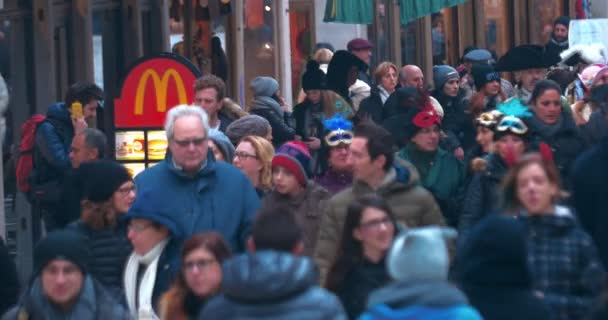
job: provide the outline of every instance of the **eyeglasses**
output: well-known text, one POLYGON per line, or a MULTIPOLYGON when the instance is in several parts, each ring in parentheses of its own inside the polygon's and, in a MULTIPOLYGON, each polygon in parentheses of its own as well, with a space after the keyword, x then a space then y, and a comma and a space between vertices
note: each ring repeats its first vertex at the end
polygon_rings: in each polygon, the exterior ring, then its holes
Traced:
POLYGON ((200 270, 204 270, 217 262, 215 259, 200 259, 202 260, 191 261, 185 262, 183 266, 184 271, 187 272, 192 272, 195 268, 200 271, 200 270))
POLYGON ((128 230, 131 231, 138 233, 142 232, 148 228, 151 227, 152 224, 137 224, 130 222, 127 227, 128 230))
POLYGON ((338 145, 342 143, 347 144, 351 144, 354 135, 352 131, 342 130, 343 129, 339 129, 329 133, 325 138, 325 142, 331 147, 337 146, 338 145))
POLYGON ((242 159, 252 158, 253 159, 257 159, 259 158, 255 155, 252 155, 245 152, 237 151, 234 156, 239 158, 242 159))
POLYGON ((132 192, 137 192, 137 186, 134 184, 132 184, 132 185, 119 188, 117 191, 120 194, 124 196, 126 196, 130 194, 132 192))
POLYGON ((206 137, 202 138, 198 138, 183 140, 172 139, 172 141, 176 143, 178 146, 183 147, 187 147, 191 145, 198 146, 196 147, 203 145, 207 139, 206 137))
POLYGON ((383 226, 389 227, 387 226, 392 226, 392 220, 388 217, 383 217, 385 218, 375 219, 371 220, 365 223, 360 224, 360 227, 363 229, 375 231, 379 230, 383 226))

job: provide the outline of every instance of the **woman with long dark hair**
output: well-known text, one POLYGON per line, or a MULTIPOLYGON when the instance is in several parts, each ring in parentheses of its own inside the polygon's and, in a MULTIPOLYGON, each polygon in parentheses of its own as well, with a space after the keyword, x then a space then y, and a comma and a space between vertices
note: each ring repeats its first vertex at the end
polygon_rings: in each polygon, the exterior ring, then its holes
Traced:
POLYGON ((605 273, 591 238, 580 226, 574 213, 567 207, 558 205, 561 193, 560 177, 557 169, 549 157, 538 154, 531 154, 523 157, 510 171, 504 181, 504 200, 503 211, 518 216, 527 228, 528 258, 527 260, 532 272, 533 288, 550 308, 554 319, 560 320, 575 319, 583 319, 589 312, 600 293, 605 273))
POLYGON ((199 312, 207 301, 218 292, 222 279, 222 263, 231 256, 230 248, 218 232, 205 232, 194 235, 184 243, 181 252, 181 268, 173 284, 168 292, 164 294, 160 302, 160 314, 162 320, 181 320, 198 319, 199 312))
POLYGON ((395 220, 391 210, 385 201, 377 195, 373 194, 362 197, 351 203, 348 208, 341 240, 335 259, 329 271, 325 286, 339 297, 350 319, 356 319, 365 309, 367 297, 372 291, 385 285, 389 280, 385 265, 385 257, 392 244, 397 228, 395 220))

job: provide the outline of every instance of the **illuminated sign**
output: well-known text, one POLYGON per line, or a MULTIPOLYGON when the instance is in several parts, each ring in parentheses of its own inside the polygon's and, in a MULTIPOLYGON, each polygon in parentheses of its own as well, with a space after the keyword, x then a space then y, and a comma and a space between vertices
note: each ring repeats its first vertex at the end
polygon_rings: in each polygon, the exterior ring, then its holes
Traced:
POLYGON ((192 88, 194 81, 202 75, 189 61, 180 56, 169 54, 161 54, 163 55, 140 59, 127 75, 123 83, 120 98, 115 99, 114 104, 115 126, 119 128, 146 127, 162 127, 164 123, 166 112, 174 106, 191 103, 192 88))

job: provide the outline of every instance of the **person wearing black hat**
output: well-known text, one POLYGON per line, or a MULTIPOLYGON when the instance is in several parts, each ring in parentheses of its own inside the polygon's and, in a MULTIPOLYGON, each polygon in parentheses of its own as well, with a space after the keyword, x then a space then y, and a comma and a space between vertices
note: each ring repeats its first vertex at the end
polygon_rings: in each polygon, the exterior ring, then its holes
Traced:
MULTIPOLYGON (((351 108, 353 105, 350 88, 357 82, 360 71, 367 71, 368 66, 365 62, 350 52, 343 50, 337 50, 333 56, 328 66, 327 75, 327 88, 339 94, 349 104, 344 108, 349 110, 351 114, 342 113, 346 116, 350 118, 357 108, 351 108)), ((369 86, 367 86, 368 90, 369 92, 369 86)))
POLYGON ((563 51, 568 49, 569 45, 568 37, 570 20, 569 16, 559 16, 555 21, 553 26, 553 30, 550 41, 545 45, 545 49, 552 55, 559 55, 563 51))
POLYGON ((472 69, 472 74, 477 91, 471 98, 468 111, 473 120, 482 113, 496 109, 497 105, 505 100, 506 96, 502 91, 500 83, 500 74, 491 65, 483 64, 475 64, 472 69))
POLYGON ((310 170, 314 176, 321 173, 322 169, 318 158, 324 132, 322 123, 323 119, 328 118, 339 112, 341 105, 347 105, 346 101, 333 91, 327 90, 326 77, 325 73, 321 70, 318 63, 314 60, 310 60, 307 64, 307 69, 302 78, 302 86, 307 98, 304 101, 294 107, 293 117, 294 117, 297 136, 305 143, 311 152, 312 160, 310 170))
POLYGON ((527 104, 530 98, 532 92, 537 82, 545 78, 547 68, 557 64, 560 60, 560 56, 550 52, 540 45, 519 45, 509 50, 506 54, 501 57, 495 67, 498 72, 515 72, 516 79, 518 79, 518 83, 515 90, 515 96, 523 101, 522 103, 527 104))
POLYGON ((133 246, 133 251, 126 263, 123 280, 129 311, 134 319, 158 319, 158 303, 162 295, 167 291, 179 268, 179 252, 184 235, 174 218, 174 211, 166 203, 162 189, 149 189, 141 192, 136 201, 126 215, 125 220, 128 225, 128 231, 127 235, 133 246))
POLYGON ((131 319, 127 311, 89 272, 90 252, 85 244, 85 239, 77 233, 69 230, 58 230, 50 233, 35 246, 34 253, 34 274, 30 285, 20 299, 16 307, 3 316, 2 320, 35 319, 93 319, 97 320, 116 319, 131 319))
POLYGON ((126 237, 126 228, 124 224, 119 222, 119 217, 126 213, 135 199, 135 191, 133 182, 128 170, 122 164, 109 160, 97 160, 83 163, 79 169, 78 175, 79 181, 78 186, 82 194, 80 201, 81 205, 81 218, 66 227, 80 234, 86 239, 84 243, 89 249, 92 255, 89 265, 89 272, 113 294, 120 302, 124 303, 124 295, 121 276, 127 258, 131 251, 131 245, 126 237))
POLYGON ((442 118, 431 108, 420 109, 416 108, 409 111, 407 115, 408 120, 405 124, 405 128, 407 143, 397 154, 398 157, 413 164, 420 175, 421 184, 432 193, 439 205, 448 225, 455 227, 458 222, 459 207, 462 199, 465 175, 463 164, 451 154, 439 147, 442 118))

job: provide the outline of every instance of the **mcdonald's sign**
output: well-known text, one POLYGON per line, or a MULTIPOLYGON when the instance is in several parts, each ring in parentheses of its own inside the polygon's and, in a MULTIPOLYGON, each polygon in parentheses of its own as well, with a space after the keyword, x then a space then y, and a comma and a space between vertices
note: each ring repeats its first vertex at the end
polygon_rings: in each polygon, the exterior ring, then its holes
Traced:
POLYGON ((166 113, 173 106, 192 103, 192 89, 194 81, 202 74, 189 61, 182 57, 177 55, 167 53, 156 56, 139 59, 127 74, 123 82, 120 97, 114 100, 115 127, 120 128, 147 127, 163 127, 166 113))

